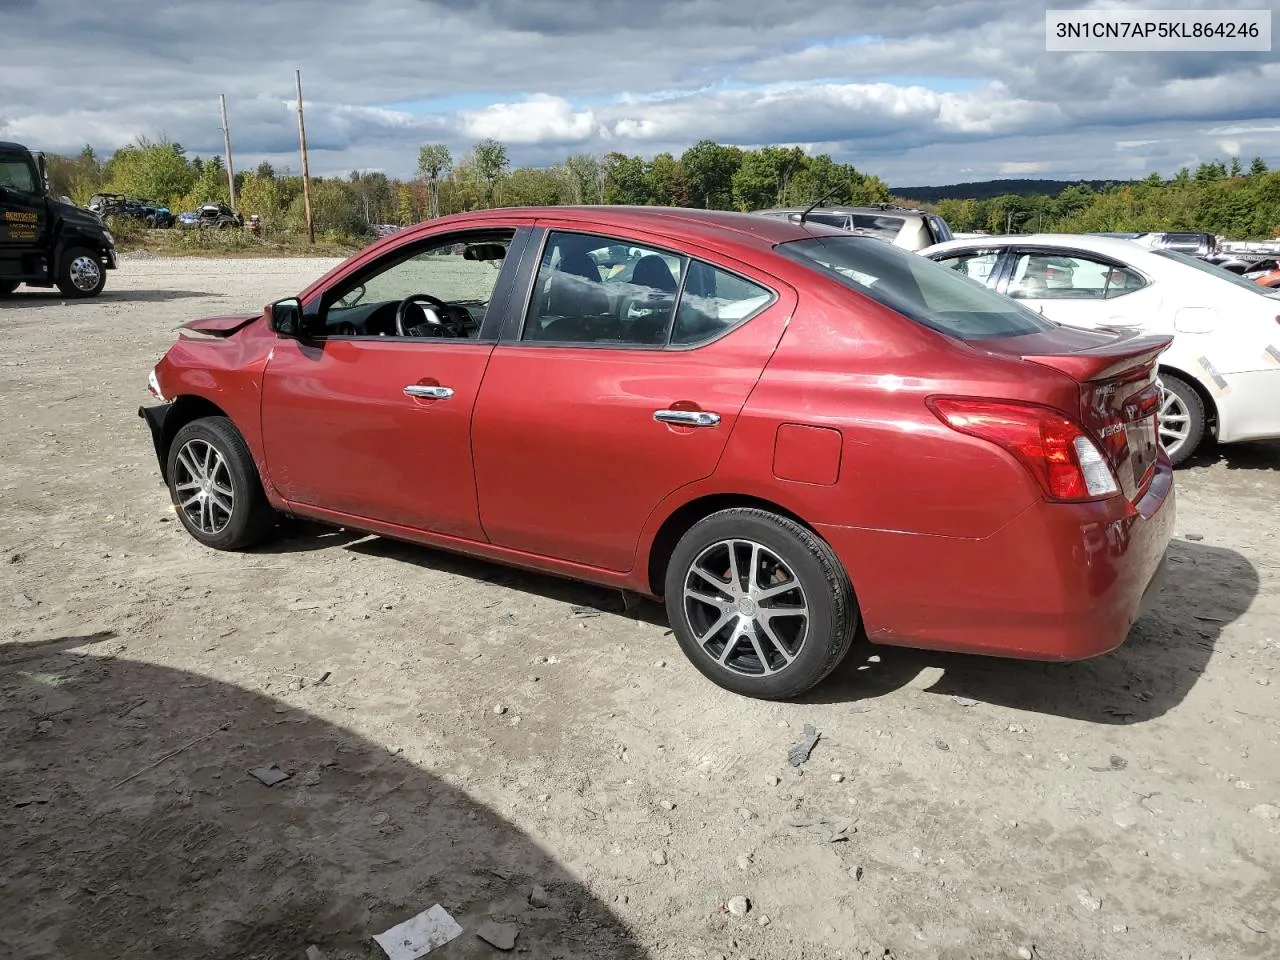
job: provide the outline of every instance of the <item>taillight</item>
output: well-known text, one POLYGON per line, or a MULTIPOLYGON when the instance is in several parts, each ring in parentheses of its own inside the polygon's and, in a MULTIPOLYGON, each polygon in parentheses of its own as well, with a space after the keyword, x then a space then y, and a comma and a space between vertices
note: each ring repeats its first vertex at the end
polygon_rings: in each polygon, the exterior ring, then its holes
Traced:
POLYGON ((1056 500, 1079 501, 1105 497, 1117 493, 1119 488, 1115 476, 1102 453, 1081 426, 1056 410, 1036 405, 1013 402, 954 398, 932 398, 927 402, 935 414, 952 429, 997 444, 1012 453, 1035 477, 1048 497, 1056 500))

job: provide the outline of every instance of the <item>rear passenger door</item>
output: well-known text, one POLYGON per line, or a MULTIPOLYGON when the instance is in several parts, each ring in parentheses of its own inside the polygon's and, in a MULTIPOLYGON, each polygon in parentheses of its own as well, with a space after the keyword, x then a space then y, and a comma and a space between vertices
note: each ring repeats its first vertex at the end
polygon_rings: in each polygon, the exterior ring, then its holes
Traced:
POLYGON ((656 237, 591 234, 553 225, 522 269, 527 301, 512 314, 488 365, 475 407, 472 440, 481 523, 491 543, 620 573, 632 569, 640 531, 653 509, 673 491, 713 473, 743 405, 778 343, 796 301, 793 290, 739 263, 689 258, 656 237))

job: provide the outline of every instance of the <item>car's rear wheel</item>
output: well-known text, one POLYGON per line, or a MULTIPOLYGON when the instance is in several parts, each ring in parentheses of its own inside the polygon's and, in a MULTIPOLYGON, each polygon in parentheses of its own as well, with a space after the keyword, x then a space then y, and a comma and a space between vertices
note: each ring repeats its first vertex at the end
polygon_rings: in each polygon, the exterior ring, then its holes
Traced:
POLYGON ((278 516, 267 500, 252 456, 242 436, 229 419, 224 417, 209 417, 193 421, 180 428, 170 445, 167 464, 168 486, 179 518, 191 536, 204 545, 221 550, 239 550, 264 540, 276 527, 278 516))
POLYGON ((1202 441, 1205 430, 1205 411, 1203 401, 1196 389, 1179 377, 1163 372, 1159 377, 1162 392, 1159 422, 1159 439, 1173 465, 1178 465, 1191 456, 1202 441))
POLYGON ((858 608, 849 579, 830 547, 806 528, 787 518, 755 508, 735 508, 717 512, 696 523, 677 543, 665 576, 665 604, 676 638, 694 666, 716 684, 737 693, 761 699, 793 698, 824 680, 848 653, 858 626, 858 608))
POLYGON ((81 247, 74 247, 65 251, 58 265, 56 284, 64 296, 76 298, 92 297, 99 294, 105 286, 106 276, 99 257, 94 251, 81 247))

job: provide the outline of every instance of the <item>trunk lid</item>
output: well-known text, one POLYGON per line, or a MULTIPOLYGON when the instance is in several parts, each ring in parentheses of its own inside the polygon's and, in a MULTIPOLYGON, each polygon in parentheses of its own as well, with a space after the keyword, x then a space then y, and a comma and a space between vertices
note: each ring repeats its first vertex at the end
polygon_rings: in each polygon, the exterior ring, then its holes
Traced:
POLYGON ((1156 372, 1158 356, 1173 342, 1173 336, 1093 331, 1061 327, 1035 334, 984 344, 996 351, 1057 370, 1078 383, 1079 409, 1073 412, 1107 459, 1125 496, 1132 501, 1141 496, 1150 481, 1159 453, 1158 420, 1160 393, 1156 372))

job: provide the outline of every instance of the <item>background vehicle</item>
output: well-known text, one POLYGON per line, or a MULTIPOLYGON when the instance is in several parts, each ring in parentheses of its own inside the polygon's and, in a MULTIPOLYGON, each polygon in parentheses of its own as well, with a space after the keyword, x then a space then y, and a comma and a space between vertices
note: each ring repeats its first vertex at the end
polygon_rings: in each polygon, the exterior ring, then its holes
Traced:
POLYGON ((184 227, 201 227, 219 229, 230 229, 244 226, 244 219, 242 215, 224 204, 218 203, 207 203, 192 211, 183 212, 178 215, 177 224, 184 227))
MULTIPOLYGON (((933 244, 953 239, 950 228, 942 218, 937 215, 914 209, 886 204, 866 207, 848 206, 817 207, 805 217, 806 221, 831 226, 857 234, 874 237, 909 250, 917 251, 933 244)), ((754 211, 755 215, 798 221, 806 207, 795 207, 754 211)))
POLYGON ((113 237, 96 215, 49 196, 43 158, 17 143, 0 142, 0 296, 11 294, 21 283, 42 287, 57 286, 66 297, 95 297, 105 287, 105 271, 117 267, 113 237))
POLYGON ((1206 258, 1214 254, 1218 248, 1217 239, 1213 234, 1205 232, 1191 232, 1152 232, 1144 233, 1132 238, 1132 241, 1150 249, 1169 249, 1195 257, 1206 258))
POLYGON ((119 194, 94 194, 86 207, 104 220, 108 217, 120 217, 136 220, 148 227, 164 229, 174 226, 174 218, 166 206, 149 201, 129 198, 119 194))
POLYGON ((576 207, 485 211, 437 219, 372 244, 295 297, 272 304, 263 314, 193 320, 151 374, 150 389, 161 403, 141 408, 181 522, 193 537, 211 547, 237 550, 270 535, 278 512, 308 517, 663 598, 677 639, 695 667, 722 687, 759 698, 792 697, 828 676, 861 631, 874 642, 1048 659, 1080 659, 1114 648, 1154 595, 1173 518, 1171 468, 1156 439, 1155 359, 1170 339, 1067 330, 911 252, 832 228, 712 211, 576 207))
POLYGON ((1209 433, 1223 443, 1280 437, 1280 357, 1276 357, 1280 300, 1255 283, 1168 248, 1147 249, 1126 240, 1090 236, 1046 234, 984 238, 980 241, 955 241, 927 249, 922 254, 962 272, 1064 324, 1090 328, 1118 326, 1174 336, 1173 345, 1160 358, 1160 375, 1165 391, 1160 437, 1173 463, 1180 463, 1192 454, 1209 433))

